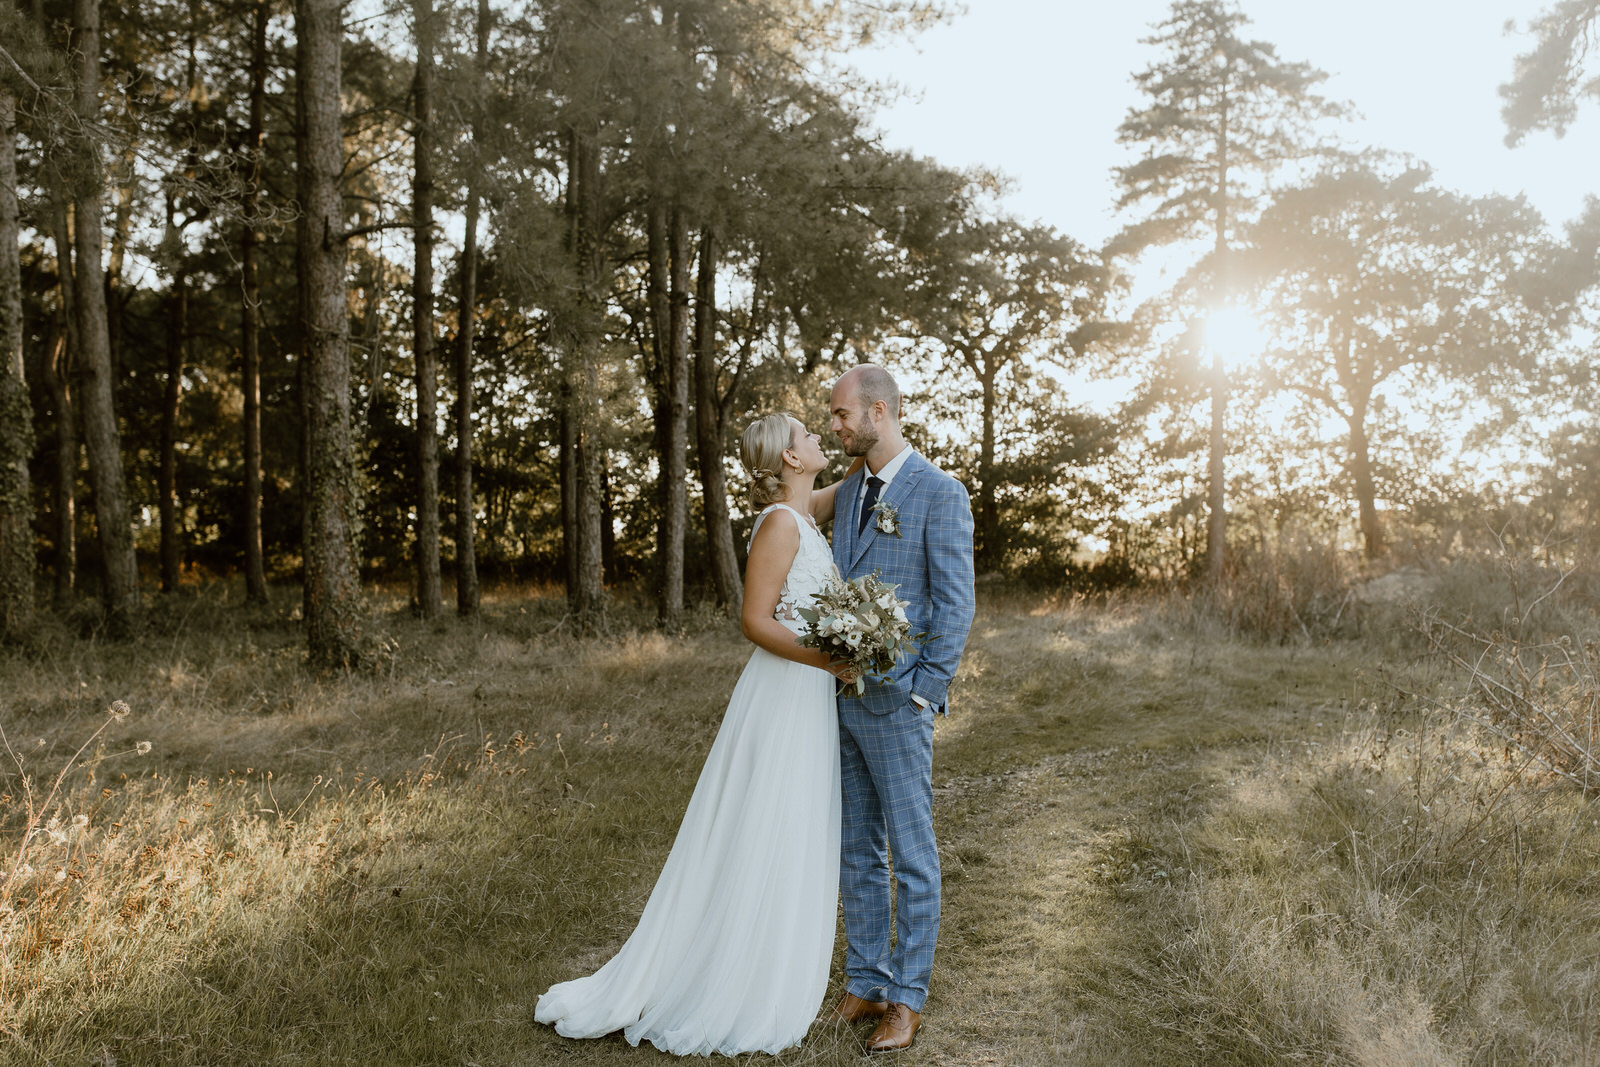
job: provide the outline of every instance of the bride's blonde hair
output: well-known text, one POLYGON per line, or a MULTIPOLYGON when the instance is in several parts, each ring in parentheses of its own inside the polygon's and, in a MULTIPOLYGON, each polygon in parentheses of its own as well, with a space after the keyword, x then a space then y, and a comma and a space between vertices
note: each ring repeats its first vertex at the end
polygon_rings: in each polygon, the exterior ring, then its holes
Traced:
POLYGON ((741 455, 744 466, 752 478, 751 503, 758 508, 787 499, 790 492, 779 476, 783 465, 783 452, 793 446, 793 416, 787 412, 777 412, 763 417, 748 425, 742 434, 741 455))

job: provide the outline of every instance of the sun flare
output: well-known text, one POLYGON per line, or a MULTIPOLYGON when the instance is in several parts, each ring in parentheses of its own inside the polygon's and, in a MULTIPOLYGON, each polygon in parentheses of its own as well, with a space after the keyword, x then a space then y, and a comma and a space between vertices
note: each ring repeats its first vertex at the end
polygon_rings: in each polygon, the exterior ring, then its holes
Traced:
POLYGON ((1208 353, 1231 368, 1239 365, 1257 356, 1265 349, 1267 337, 1255 315, 1246 308, 1230 306, 1210 314, 1205 326, 1205 342, 1208 353))

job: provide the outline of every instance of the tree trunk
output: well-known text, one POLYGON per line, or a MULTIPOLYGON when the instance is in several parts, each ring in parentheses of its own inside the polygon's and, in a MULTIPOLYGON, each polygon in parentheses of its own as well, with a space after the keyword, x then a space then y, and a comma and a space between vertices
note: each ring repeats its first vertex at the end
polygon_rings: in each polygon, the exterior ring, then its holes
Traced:
POLYGON ((431 108, 433 84, 433 12, 431 0, 413 0, 417 57, 413 91, 415 114, 413 199, 414 250, 413 291, 413 345, 417 399, 416 441, 419 475, 419 490, 416 547, 419 608, 424 619, 436 619, 442 612, 439 536, 440 532, 437 421, 438 376, 435 341, 433 277, 433 139, 431 108))
MULTIPOLYGON (((476 615, 480 605, 480 591, 476 563, 476 521, 473 482, 473 402, 472 369, 476 319, 479 200, 476 167, 469 167, 466 193, 465 224, 455 358, 456 416, 456 573, 457 613, 462 616, 476 615)), ((477 32, 478 92, 485 92, 489 19, 487 0, 477 0, 477 32)), ((475 152, 481 143, 481 128, 475 113, 472 128, 472 143, 475 152)))
POLYGON ((250 115, 245 144, 249 166, 243 198, 240 246, 242 285, 241 327, 245 504, 244 521, 246 592, 250 603, 267 602, 261 508, 262 492, 260 354, 261 313, 258 250, 263 238, 259 224, 259 205, 263 165, 267 62, 267 34, 270 10, 265 0, 257 0, 253 15, 250 81, 250 115))
POLYGON ((1003 561, 1003 547, 1000 542, 997 493, 996 438, 996 414, 997 400, 995 384, 996 368, 984 364, 980 358, 978 375, 982 389, 982 418, 980 434, 979 485, 977 513, 978 533, 978 559, 985 570, 998 570, 1003 561))
POLYGON ((1211 421, 1209 439, 1207 548, 1206 574, 1210 580, 1221 580, 1226 563, 1225 456, 1226 452, 1225 419, 1228 386, 1227 375, 1220 353, 1212 351, 1211 421))
MULTIPOLYGON (((578 378, 575 367, 581 353, 579 331, 575 323, 578 314, 575 309, 570 312, 574 321, 565 331, 560 383, 558 387, 560 454, 559 464, 562 509, 564 574, 569 614, 576 614, 579 601, 580 572, 579 567, 580 518, 579 419, 575 386, 578 378)), ((577 246, 579 223, 578 199, 579 181, 579 134, 569 130, 567 149, 567 179, 564 207, 566 229, 565 250, 572 263, 574 274, 579 275, 577 246)))
POLYGON ((615 505, 608 464, 602 462, 600 474, 600 492, 601 520, 600 524, 602 570, 605 581, 615 581, 617 574, 615 523, 615 505))
POLYGON ((76 574, 76 487, 79 447, 73 405, 71 351, 66 330, 57 330, 46 350, 42 364, 44 383, 53 400, 56 453, 53 490, 53 603, 58 610, 68 607, 72 601, 76 574))
POLYGON ((693 253, 686 214, 681 207, 673 209, 669 233, 669 259, 671 264, 667 375, 668 401, 667 449, 662 465, 667 474, 668 492, 665 515, 666 535, 661 549, 665 562, 664 603, 667 609, 661 613, 660 624, 671 630, 681 625, 684 597, 685 544, 688 520, 688 441, 689 433, 691 270, 693 253))
POLYGON ((16 98, 8 91, 0 90, 0 636, 19 632, 29 620, 33 611, 35 558, 31 525, 32 513, 29 465, 33 447, 32 414, 24 373, 21 263, 19 254, 20 214, 16 191, 16 98))
MULTIPOLYGON (((559 440, 560 444, 559 471, 563 540, 564 585, 567 591, 569 612, 576 609, 579 578, 578 563, 579 524, 579 482, 577 416, 574 410, 573 389, 566 377, 567 369, 563 367, 563 380, 559 388, 558 405, 559 440)), ((573 358, 569 353, 565 358, 569 361, 573 358)))
POLYGON ((689 242, 687 221, 682 210, 656 202, 649 208, 649 283, 657 394, 655 410, 658 457, 658 498, 661 510, 657 550, 658 581, 657 594, 658 625, 669 630, 681 626, 684 601, 684 550, 687 526, 687 463, 689 356, 689 242))
MULTIPOLYGON (((99 147, 91 142, 83 155, 83 169, 76 192, 74 293, 78 316, 79 349, 75 361, 82 376, 81 411, 94 493, 96 518, 104 563, 104 599, 113 629, 124 629, 140 611, 140 591, 119 432, 116 420, 104 272, 99 147)), ((75 48, 78 58, 77 113, 86 127, 98 121, 100 31, 98 0, 74 0, 75 48)))
POLYGON ((466 236, 462 253, 461 282, 454 369, 456 395, 455 502, 455 566, 457 613, 463 617, 478 613, 481 597, 476 561, 476 521, 473 479, 474 470, 473 383, 472 377, 477 277, 477 233, 479 208, 476 190, 469 188, 466 215, 466 236))
MULTIPOLYGON (((1226 563, 1226 447, 1225 418, 1229 384, 1221 352, 1208 340, 1212 358, 1211 421, 1209 443, 1207 549, 1206 575, 1210 581, 1221 581, 1226 563)), ((1230 68, 1225 68, 1220 90, 1217 147, 1217 175, 1214 243, 1215 275, 1212 298, 1212 311, 1226 307, 1230 294, 1227 239, 1230 129, 1230 68)))
POLYGON ((341 6, 338 0, 295 0, 299 126, 297 176, 302 211, 298 224, 304 384, 309 457, 304 582, 311 661, 323 666, 349 665, 359 660, 363 617, 357 545, 360 489, 350 405, 350 373, 345 240, 340 181, 344 160, 341 124, 341 6))
POLYGON ((669 616, 676 618, 681 612, 681 558, 678 569, 679 581, 677 611, 671 608, 668 592, 671 570, 668 557, 669 525, 669 499, 674 492, 667 471, 667 458, 670 451, 670 391, 667 368, 670 358, 672 264, 670 259, 669 212, 663 197, 653 196, 646 207, 646 239, 647 295, 650 342, 646 376, 651 387, 652 400, 653 450, 657 459, 657 474, 654 492, 657 511, 657 532, 654 565, 655 593, 658 625, 665 626, 669 616))
MULTIPOLYGON (((180 264, 174 274, 167 326, 166 376, 160 422, 158 485, 158 504, 160 531, 160 580, 162 592, 173 592, 177 588, 182 556, 177 513, 176 454, 177 422, 182 393, 184 350, 187 341, 189 300, 186 268, 179 250, 180 264)), ((169 230, 174 227, 174 206, 170 194, 167 202, 169 230)))
POLYGON ((570 528, 575 537, 566 547, 574 555, 573 584, 568 588, 569 608, 580 633, 602 629, 605 623, 602 530, 602 481, 603 449, 597 433, 599 398, 599 343, 603 310, 599 294, 600 253, 599 238, 600 161, 597 140, 593 133, 574 131, 570 135, 568 190, 568 247, 577 281, 577 293, 566 333, 566 402, 564 438, 570 439, 574 505, 570 528))
POLYGON ((1365 426, 1366 403, 1357 403, 1347 417, 1351 454, 1351 470, 1358 504, 1360 528, 1363 536, 1365 554, 1368 560, 1379 559, 1386 551, 1385 535, 1375 504, 1376 491, 1370 454, 1370 442, 1365 426))
MULTIPOLYGON (((162 592, 175 592, 179 583, 182 555, 178 502, 176 446, 183 371, 189 330, 188 260, 181 240, 182 230, 177 221, 177 193, 169 187, 166 198, 166 227, 177 261, 173 276, 170 311, 166 325, 166 374, 160 422, 158 486, 160 585, 162 592)), ((186 153, 185 177, 193 179, 197 170, 195 141, 198 127, 198 81, 196 47, 196 13, 191 6, 186 80, 190 90, 190 124, 186 133, 190 145, 186 153)), ((114 277, 120 276, 121 254, 113 253, 114 277)), ((127 182, 127 201, 131 204, 131 181, 127 182)), ((118 222, 120 230, 123 212, 119 203, 118 222)))
POLYGON ((49 351, 43 366, 45 385, 50 392, 55 413, 55 433, 57 448, 54 491, 55 537, 53 602, 58 609, 69 607, 75 593, 77 570, 77 531, 76 498, 80 445, 78 426, 75 361, 80 348, 75 294, 71 231, 67 204, 56 187, 49 193, 50 219, 57 263, 58 292, 62 309, 62 330, 49 351))
MULTIPOLYGON (((604 451, 591 427, 578 437, 578 587, 573 612, 579 632, 590 633, 602 630, 605 625, 604 581, 603 487, 604 451)), ((583 393, 589 396, 598 395, 598 372, 591 362, 584 370, 583 393)))
POLYGON ((697 457, 703 496, 704 517, 713 579, 719 603, 737 617, 742 607, 742 590, 732 532, 723 459, 723 422, 717 376, 716 343, 716 299, 715 278, 717 251, 714 229, 706 227, 701 232, 695 311, 694 369, 697 457))
POLYGON ((110 354, 111 377, 114 382, 123 380, 123 338, 128 304, 133 294, 124 285, 124 271, 133 218, 136 183, 134 145, 125 146, 120 166, 113 174, 118 179, 104 279, 106 297, 108 342, 110 354))

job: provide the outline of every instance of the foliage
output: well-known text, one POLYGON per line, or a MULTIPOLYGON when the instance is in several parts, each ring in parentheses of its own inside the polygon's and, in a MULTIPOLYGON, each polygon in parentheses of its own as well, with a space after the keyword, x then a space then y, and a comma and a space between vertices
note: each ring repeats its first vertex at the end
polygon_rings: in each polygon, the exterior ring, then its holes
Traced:
POLYGON ((1600 100, 1600 74, 1586 74, 1585 65, 1600 29, 1600 4, 1593 0, 1560 0, 1533 20, 1529 28, 1536 38, 1533 49, 1516 57, 1512 80, 1501 86, 1502 114, 1507 129, 1506 144, 1516 146, 1533 130, 1548 129, 1562 137, 1576 117, 1578 105, 1586 97, 1600 100))
POLYGON ((1104 323, 1104 310, 1113 275, 1097 256, 1047 226, 1027 226, 1004 216, 959 222, 946 231, 916 269, 914 321, 920 349, 938 360, 937 392, 947 417, 962 427, 966 441, 977 440, 976 463, 957 458, 957 472, 975 486, 976 550, 980 569, 1003 568, 1031 522, 1014 507, 1008 507, 1002 532, 1002 499, 1015 496, 1099 449, 1096 418, 1064 410, 1063 394, 1049 378, 1045 363, 1070 370, 1114 328, 1104 323), (975 408, 977 419, 961 417, 975 408))
POLYGON ((1453 381, 1473 382, 1488 396, 1500 391, 1502 382, 1529 373, 1549 343, 1547 319, 1527 291, 1528 281, 1549 257, 1541 221, 1524 203, 1500 198, 1469 199, 1432 186, 1429 170, 1416 166, 1393 173, 1364 161, 1339 165, 1278 194, 1253 228, 1245 265, 1273 332, 1273 345, 1265 355, 1266 385, 1346 424, 1345 457, 1369 555, 1382 554, 1384 540, 1374 501, 1380 493, 1373 471, 1375 408, 1386 400, 1453 381))
POLYGON ((1343 108, 1315 92, 1327 75, 1307 65, 1280 60, 1272 44, 1239 36, 1250 20, 1229 0, 1175 0, 1167 17, 1144 42, 1161 50, 1162 58, 1133 77, 1148 102, 1129 111, 1118 130, 1118 142, 1143 149, 1141 159, 1116 169, 1120 209, 1146 205, 1147 214, 1114 239, 1111 250, 1124 253, 1181 240, 1214 237, 1219 251, 1231 243, 1236 227, 1248 220, 1261 194, 1263 178, 1315 151, 1316 122, 1342 114, 1343 108))

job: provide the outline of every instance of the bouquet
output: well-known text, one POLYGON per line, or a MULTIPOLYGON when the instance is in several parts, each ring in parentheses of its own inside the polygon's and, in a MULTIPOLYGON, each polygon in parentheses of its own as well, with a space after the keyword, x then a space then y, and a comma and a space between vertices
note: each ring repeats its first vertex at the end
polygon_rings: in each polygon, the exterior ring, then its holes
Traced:
POLYGON ((807 628, 796 641, 803 646, 819 648, 836 658, 847 660, 856 670, 855 690, 858 695, 864 692, 866 675, 871 673, 883 678, 904 652, 911 650, 916 642, 926 638, 925 634, 913 634, 905 612, 906 603, 896 596, 897 586, 884 582, 876 572, 848 581, 836 577, 830 578, 815 598, 814 606, 796 609, 807 628))

